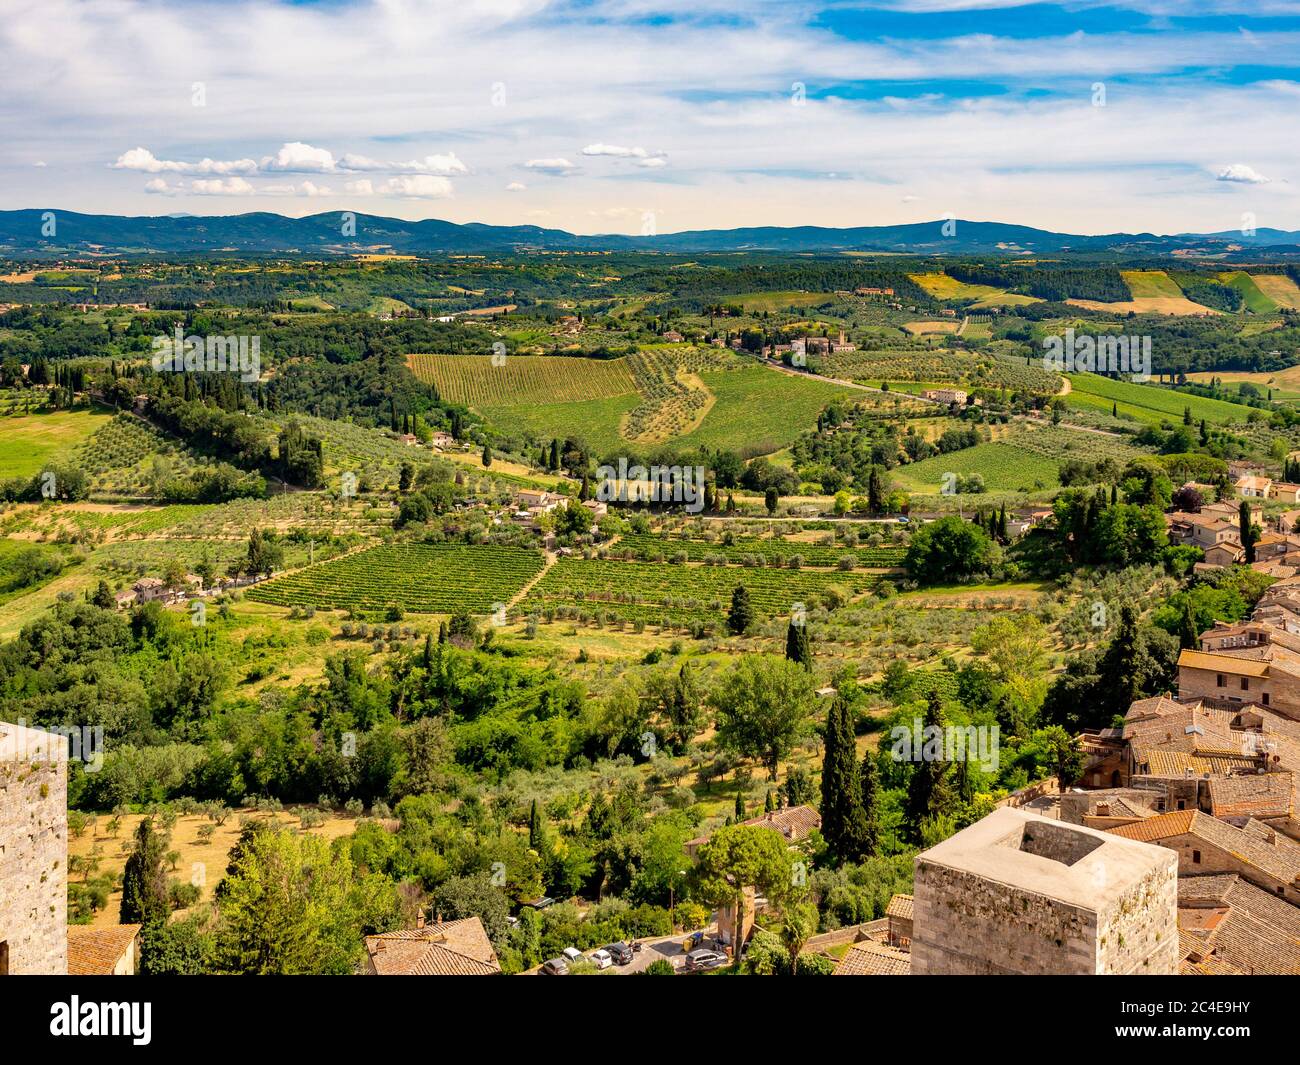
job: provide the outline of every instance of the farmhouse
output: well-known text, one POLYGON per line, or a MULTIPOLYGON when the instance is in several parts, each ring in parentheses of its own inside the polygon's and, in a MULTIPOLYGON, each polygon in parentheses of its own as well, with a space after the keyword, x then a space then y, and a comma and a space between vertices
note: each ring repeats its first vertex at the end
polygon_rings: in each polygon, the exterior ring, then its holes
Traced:
POLYGON ((922 392, 922 396, 926 399, 942 403, 950 404, 965 405, 968 399, 968 394, 965 390, 955 389, 927 389, 922 392))
POLYGON ((1234 486, 1240 496, 1251 498, 1269 498, 1273 483, 1269 478, 1260 476, 1244 475, 1235 482, 1234 486))

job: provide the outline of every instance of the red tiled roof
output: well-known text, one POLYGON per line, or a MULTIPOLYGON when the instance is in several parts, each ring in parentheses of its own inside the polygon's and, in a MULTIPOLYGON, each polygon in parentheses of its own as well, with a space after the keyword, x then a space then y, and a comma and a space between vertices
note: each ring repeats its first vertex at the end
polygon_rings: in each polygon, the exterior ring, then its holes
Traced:
POLYGON ((111 975, 122 958, 136 938, 142 926, 138 923, 98 928, 84 926, 68 926, 68 975, 111 975))
POLYGON ((430 925, 420 929, 402 930, 366 937, 366 948, 376 975, 492 975, 501 973, 499 962, 479 918, 475 916, 430 925))

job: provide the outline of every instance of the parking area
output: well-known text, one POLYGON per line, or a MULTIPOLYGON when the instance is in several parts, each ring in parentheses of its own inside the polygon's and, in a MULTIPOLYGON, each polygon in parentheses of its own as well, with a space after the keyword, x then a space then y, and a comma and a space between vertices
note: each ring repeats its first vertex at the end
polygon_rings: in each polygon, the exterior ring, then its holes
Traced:
MULTIPOLYGON (((599 972, 598 975, 630 975, 642 972, 654 962, 660 960, 667 961, 679 974, 684 967, 688 950, 700 947, 723 952, 723 948, 716 940, 716 927, 699 930, 700 941, 685 949, 682 944, 698 933, 685 932, 669 936, 639 940, 642 949, 634 952, 631 961, 624 965, 615 964, 599 972)), ((539 975, 539 969, 533 969, 522 975, 539 975)), ((591 950, 585 953, 590 956, 591 950)))

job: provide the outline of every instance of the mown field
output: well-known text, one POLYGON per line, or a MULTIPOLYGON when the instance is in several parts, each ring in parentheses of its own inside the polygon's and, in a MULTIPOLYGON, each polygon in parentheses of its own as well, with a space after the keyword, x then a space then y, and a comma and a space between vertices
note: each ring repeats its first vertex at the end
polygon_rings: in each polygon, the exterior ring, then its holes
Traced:
POLYGON ((909 274, 910 278, 924 289, 930 295, 941 300, 968 299, 983 299, 1004 296, 1004 290, 993 286, 965 283, 944 273, 930 273, 928 274, 909 274))
POLYGON ((69 458, 75 448, 111 420, 111 414, 87 411, 67 411, 7 417, 0 421, 0 480, 17 477, 30 477, 42 471, 48 464, 69 458))
POLYGON ((1246 421, 1252 409, 1243 405, 1189 395, 1156 386, 1116 380, 1092 374, 1070 374, 1071 391, 1066 400, 1069 406, 1111 412, 1114 408, 1121 416, 1127 415, 1147 424, 1156 425, 1166 421, 1175 422, 1182 420, 1185 409, 1190 408, 1193 419, 1198 422, 1203 419, 1212 424, 1224 424, 1246 421))
POLYGON ((325 609, 348 609, 375 613, 394 605, 414 613, 450 613, 462 607, 475 614, 487 614, 516 595, 544 566, 541 554, 527 549, 484 545, 416 544, 381 545, 332 561, 280 576, 250 589, 246 594, 249 599, 280 606, 309 606, 325 609))
POLYGON ((995 441, 929 458, 891 471, 891 478, 907 491, 925 495, 942 494, 948 473, 964 478, 976 473, 983 478, 986 490, 1029 492, 1059 486, 1059 461, 1005 442, 995 441))

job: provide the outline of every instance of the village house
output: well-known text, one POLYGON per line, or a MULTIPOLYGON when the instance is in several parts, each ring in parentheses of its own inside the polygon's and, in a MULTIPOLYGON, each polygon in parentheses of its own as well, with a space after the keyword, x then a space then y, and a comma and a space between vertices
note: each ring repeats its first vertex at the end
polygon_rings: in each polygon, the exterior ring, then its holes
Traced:
POLYGON ((680 343, 684 342, 684 337, 681 333, 674 330, 667 330, 661 336, 662 340, 669 343, 680 343))
POLYGON ((923 398, 934 401, 947 404, 966 405, 968 398, 968 394, 965 390, 955 389, 927 389, 922 392, 923 398))
POLYGON ((74 925, 68 927, 68 975, 92 976, 135 975, 137 967, 137 939, 142 926, 138 924, 125 924, 98 928, 74 925))
POLYGON ((164 581, 156 577, 145 577, 136 581, 132 588, 137 602, 146 602, 163 597, 167 591, 164 581))
POLYGON ((1272 482, 1270 490, 1270 498, 1293 504, 1300 502, 1300 485, 1286 482, 1272 482))
POLYGON ((453 435, 445 431, 437 430, 432 433, 431 439, 431 443, 434 448, 441 450, 445 450, 453 447, 457 443, 453 435))
POLYGON ((1169 538, 1172 544, 1198 547, 1204 550, 1229 540, 1239 543, 1240 531, 1236 522, 1226 520, 1221 513, 1209 511, 1204 507, 1200 513, 1174 512, 1165 516, 1166 525, 1169 538))
POLYGON ((1239 496, 1250 498, 1270 498, 1273 483, 1268 477, 1249 475, 1244 475, 1237 479, 1234 486, 1239 496))
POLYGON ((496 975, 501 973, 500 963, 479 917, 475 916, 451 921, 437 921, 426 925, 421 913, 415 929, 394 931, 364 938, 367 955, 364 975, 455 976, 496 975))

